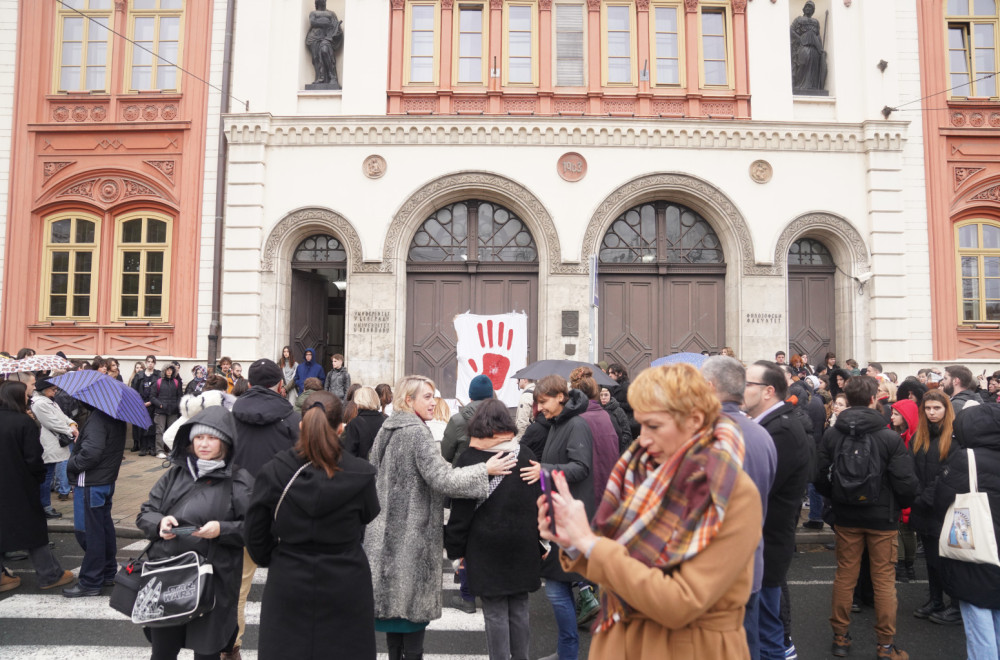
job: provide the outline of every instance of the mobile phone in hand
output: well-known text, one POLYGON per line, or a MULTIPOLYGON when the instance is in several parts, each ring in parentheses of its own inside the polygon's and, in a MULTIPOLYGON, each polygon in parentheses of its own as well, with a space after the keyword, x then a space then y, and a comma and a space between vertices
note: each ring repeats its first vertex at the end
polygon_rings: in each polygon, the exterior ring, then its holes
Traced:
POLYGON ((540 486, 546 498, 550 521, 550 530, 553 535, 557 534, 552 492, 554 485, 551 471, 544 469, 540 469, 540 486))
POLYGON ((169 530, 169 534, 170 533, 181 536, 188 536, 199 530, 199 527, 195 526, 181 526, 179 527, 175 527, 169 530))

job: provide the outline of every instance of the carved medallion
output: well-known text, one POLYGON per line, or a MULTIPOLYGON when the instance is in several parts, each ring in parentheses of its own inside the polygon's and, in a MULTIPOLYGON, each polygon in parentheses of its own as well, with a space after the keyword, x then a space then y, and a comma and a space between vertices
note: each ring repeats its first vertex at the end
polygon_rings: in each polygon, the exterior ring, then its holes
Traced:
POLYGON ((765 160, 755 160, 750 166, 749 173, 752 180, 760 184, 764 184, 770 181, 773 175, 773 169, 770 163, 765 160))
POLYGON ((120 196, 121 190, 117 181, 110 179, 105 179, 100 184, 98 188, 98 195, 103 202, 110 203, 116 200, 120 196))
POLYGON ((95 121, 103 121, 107 115, 107 111, 105 107, 106 106, 99 106, 101 105, 92 107, 90 113, 91 118, 95 121))
POLYGON ((124 108, 123 112, 123 116, 126 121, 133 121, 137 120, 140 115, 140 108, 136 105, 129 105, 124 108))
POLYGON ((86 106, 78 105, 73 108, 71 115, 74 121, 79 122, 86 120, 88 113, 86 106))
POLYGON ((959 127, 963 127, 966 123, 966 119, 965 115, 961 112, 952 112, 951 118, 951 122, 954 126, 959 127))
POLYGON ((979 112, 975 112, 970 115, 969 120, 970 125, 974 127, 980 127, 984 125, 986 120, 983 114, 979 112))
POLYGON ((164 120, 173 120, 177 115, 177 108, 174 104, 169 104, 164 106, 160 112, 161 116, 164 120))
POLYGON ((53 119, 58 122, 65 122, 69 117, 69 109, 65 106, 60 105, 53 109, 53 119))
POLYGON ((587 164, 585 158, 577 152, 568 152, 560 157, 557 163, 557 172, 562 179, 571 182, 576 182, 582 180, 585 176, 587 172, 587 164))
POLYGON ((158 114, 158 108, 154 105, 146 105, 142 110, 142 116, 144 120, 150 121, 155 120, 158 114))
POLYGON ((381 178, 386 173, 387 164, 384 158, 379 155, 370 155, 363 163, 363 171, 366 177, 373 179, 381 178))
POLYGON ((995 127, 1000 127, 1000 113, 994 112, 989 115, 989 122, 990 126, 995 127))

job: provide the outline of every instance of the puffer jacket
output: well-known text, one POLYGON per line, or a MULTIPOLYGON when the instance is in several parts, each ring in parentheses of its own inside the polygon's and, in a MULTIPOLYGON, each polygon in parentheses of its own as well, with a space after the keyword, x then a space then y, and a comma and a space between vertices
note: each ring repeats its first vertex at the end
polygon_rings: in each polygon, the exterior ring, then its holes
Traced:
POLYGON ((77 478, 82 478, 84 486, 92 486, 112 484, 117 480, 125 446, 126 423, 118 420, 95 408, 91 412, 78 437, 73 446, 73 452, 67 463, 67 474, 72 483, 79 483, 77 478))
POLYGON ((444 431, 444 435, 440 445, 442 456, 455 466, 459 457, 469 445, 469 439, 467 425, 479 407, 485 399, 472 401, 462 407, 460 411, 450 418, 444 431))
POLYGON ((301 394, 306 380, 311 377, 315 377, 324 383, 326 375, 324 370, 316 361, 316 354, 313 348, 309 348, 305 351, 311 354, 311 359, 307 361, 304 359, 296 368, 295 383, 297 392, 301 394))
POLYGON ((331 368, 326 377, 324 385, 324 389, 338 397, 343 402, 351 385, 351 378, 345 366, 338 369, 331 368))
POLYGON ((150 399, 152 403, 152 411, 156 414, 171 415, 175 415, 179 413, 179 406, 183 393, 182 381, 179 377, 175 376, 171 378, 164 377, 157 380, 154 384, 150 399))

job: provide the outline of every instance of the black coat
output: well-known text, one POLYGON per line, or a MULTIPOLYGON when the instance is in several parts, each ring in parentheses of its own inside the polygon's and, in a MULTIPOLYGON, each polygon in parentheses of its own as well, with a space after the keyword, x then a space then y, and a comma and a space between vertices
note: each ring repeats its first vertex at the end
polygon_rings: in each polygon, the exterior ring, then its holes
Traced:
POLYGON ((237 432, 234 451, 234 461, 255 477, 265 463, 271 460, 276 454, 292 447, 298 441, 300 416, 285 397, 272 390, 258 386, 253 386, 233 404, 232 411, 236 424, 237 432))
POLYGON ((629 421, 631 433, 633 438, 638 437, 639 433, 639 425, 634 419, 634 413, 632 408, 628 401, 627 395, 631 382, 627 379, 623 379, 609 389, 609 392, 612 396, 619 404, 629 421))
MULTIPOLYGON (((918 535, 938 537, 944 521, 934 512, 934 499, 938 480, 944 464, 940 459, 940 426, 936 424, 929 424, 929 446, 914 454, 915 473, 919 482, 919 490, 912 504, 909 522, 910 528, 918 535)), ((949 453, 963 450, 956 443, 952 442, 949 453)))
POLYGON ((89 486, 113 484, 117 479, 123 456, 126 434, 126 423, 115 419, 97 409, 93 409, 89 416, 73 446, 73 452, 67 462, 67 474, 71 482, 75 484, 79 474, 84 473, 84 485, 89 486))
POLYGON ((352 455, 367 460, 376 436, 386 418, 379 410, 360 409, 357 416, 346 425, 341 440, 343 450, 352 455))
POLYGON ((259 565, 269 567, 268 579, 264 589, 259 632, 258 658, 374 659, 376 655, 373 590, 369 563, 360 543, 365 525, 379 514, 380 508, 375 485, 375 468, 363 460, 344 453, 333 478, 317 467, 304 468, 289 488, 274 522, 274 510, 287 484, 306 461, 292 449, 280 453, 260 470, 246 522, 245 534, 248 552, 259 565))
MULTIPOLYGON (((956 419, 954 425, 955 437, 940 475, 935 495, 935 512, 943 520, 948 508, 954 501, 956 494, 970 492, 969 466, 966 448, 973 449, 977 467, 978 491, 987 493, 993 522, 994 535, 1000 534, 1000 405, 991 403, 968 407, 956 419)), ((941 557, 939 565, 945 591, 954 598, 987 609, 1000 609, 1000 567, 959 561, 941 557)))
POLYGON ((39 436, 39 428, 27 414, 9 410, 0 410, 0 514, 0 552, 5 552, 37 548, 48 543, 47 526, 39 495, 39 489, 46 473, 39 436))
MULTIPOLYGON (((537 500, 541 493, 539 483, 527 484, 518 477, 521 469, 529 466, 535 455, 521 444, 517 459, 517 467, 501 480, 499 484, 481 504, 471 499, 453 499, 449 521, 445 528, 445 549, 452 560, 464 557, 470 592, 481 597, 502 597, 536 591, 540 587, 541 551, 537 521, 537 500)), ((496 453, 470 447, 459 457, 456 468, 487 462, 496 453)))
POLYGON ((519 442, 524 446, 530 449, 535 456, 539 456, 543 453, 551 426, 551 422, 540 412, 536 414, 533 422, 527 427, 519 442))
POLYGON ((865 407, 851 407, 839 414, 835 424, 824 433, 813 482, 816 489, 824 496, 831 497, 832 489, 830 474, 838 443, 845 437, 852 434, 859 436, 871 432, 884 470, 882 484, 877 502, 871 505, 850 505, 831 500, 835 524, 847 527, 886 531, 896 529, 902 508, 910 506, 919 489, 919 483, 914 470, 913 458, 899 434, 885 427, 884 419, 876 410, 865 407))
POLYGON ((619 454, 622 454, 631 445, 633 438, 630 421, 628 416, 615 398, 611 397, 607 405, 602 406, 604 410, 608 413, 619 440, 619 454))
POLYGON ((794 552, 796 527, 803 496, 814 464, 815 442, 803 427, 791 404, 783 403, 781 407, 773 411, 760 420, 760 424, 768 431, 774 443, 777 455, 777 462, 774 481, 768 497, 767 515, 763 523, 764 557, 763 587, 779 586, 784 580, 794 552))
POLYGON ((182 380, 176 376, 172 379, 164 378, 158 379, 154 384, 150 400, 152 404, 152 410, 154 414, 173 415, 179 414, 179 406, 180 400, 183 395, 182 380))

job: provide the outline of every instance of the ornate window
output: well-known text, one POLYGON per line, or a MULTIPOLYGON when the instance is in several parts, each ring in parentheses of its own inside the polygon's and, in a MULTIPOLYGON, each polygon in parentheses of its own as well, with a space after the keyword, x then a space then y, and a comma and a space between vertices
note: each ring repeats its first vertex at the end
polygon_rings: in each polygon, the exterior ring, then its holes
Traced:
POLYGON ((482 4, 471 4, 459 3, 456 10, 454 32, 457 36, 457 42, 454 50, 456 54, 455 84, 484 84, 487 78, 488 20, 488 9, 482 4))
POLYGON ((437 68, 436 64, 438 51, 436 35, 436 28, 438 21, 438 7, 436 3, 413 3, 407 5, 406 26, 406 82, 411 83, 437 83, 437 68))
POLYGON ((962 323, 969 323, 979 321, 1000 321, 1000 223, 981 220, 974 220, 960 223, 956 227, 958 250, 960 317, 962 323))
POLYGON ((997 97, 996 79, 992 74, 998 70, 997 49, 997 37, 998 17, 997 0, 947 0, 948 41, 948 68, 950 76, 951 96, 960 98, 969 97, 997 97))
POLYGON ((113 5, 112 0, 64 0, 58 7, 57 16, 56 91, 61 92, 86 91, 108 92, 107 73, 109 62, 111 32, 107 29, 111 20, 113 5))
POLYGON ((835 263, 831 254, 824 244, 814 239, 803 238, 796 241, 790 246, 787 260, 788 266, 834 266, 835 263))
POLYGON ((99 253, 98 241, 100 222, 98 218, 81 214, 63 214, 46 219, 44 227, 45 239, 42 284, 42 314, 44 320, 94 320, 96 304, 96 277, 99 253))
POLYGON ((671 4, 669 5, 652 5, 650 27, 652 33, 650 41, 652 50, 651 57, 654 64, 652 68, 653 84, 660 86, 679 86, 683 84, 683 27, 684 15, 682 6, 671 4))
POLYGON ((481 262, 537 262, 537 250, 533 237, 524 223, 511 211, 494 203, 476 200, 467 200, 439 209, 426 220, 414 236, 409 252, 409 260, 415 262, 459 262, 475 260, 481 262))
POLYGON ((584 26, 585 6, 578 3, 556 3, 554 7, 555 17, 554 21, 555 39, 555 86, 585 86, 585 47, 584 26))
POLYGON ((174 91, 179 89, 180 83, 176 64, 179 64, 183 10, 183 0, 131 0, 130 23, 129 28, 134 44, 129 44, 128 59, 128 91, 159 90, 174 91))
POLYGON ((293 255, 293 263, 305 263, 346 265, 347 255, 345 248, 335 237, 324 234, 316 234, 308 237, 298 244, 293 255))
POLYGON ((167 317, 167 293, 169 288, 171 229, 172 222, 166 217, 149 214, 135 214, 116 219, 115 304, 112 309, 113 319, 117 321, 139 320, 165 321, 167 317))
POLYGON ((537 79, 536 31, 537 17, 534 3, 509 2, 505 5, 504 30, 506 65, 504 72, 504 84, 525 85, 535 84, 537 79))
POLYGON ((703 7, 700 15, 701 33, 702 85, 706 87, 730 87, 730 77, 729 69, 731 44, 729 38, 730 30, 728 13, 726 7, 721 6, 715 7, 703 7))
POLYGON ((604 30, 603 52, 605 53, 604 72, 605 84, 633 85, 635 80, 635 66, 634 5, 622 3, 609 3, 604 5, 602 15, 604 30))
POLYGON ((679 204, 663 201, 643 204, 628 210, 616 219, 606 233, 599 249, 600 262, 606 264, 643 264, 653 266, 657 264, 724 264, 723 252, 717 235, 707 221, 694 211, 679 204))

